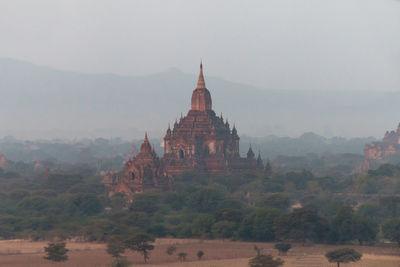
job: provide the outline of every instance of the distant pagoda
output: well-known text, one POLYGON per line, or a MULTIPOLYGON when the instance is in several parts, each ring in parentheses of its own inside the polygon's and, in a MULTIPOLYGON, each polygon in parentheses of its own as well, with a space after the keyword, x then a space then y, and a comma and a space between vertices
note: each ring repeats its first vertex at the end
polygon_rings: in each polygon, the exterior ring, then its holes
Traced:
POLYGON ((246 158, 240 157, 239 150, 239 137, 235 125, 231 129, 228 121, 223 119, 222 114, 219 118, 212 109, 212 102, 211 95, 205 84, 202 64, 200 64, 200 71, 196 89, 192 92, 191 108, 185 117, 181 116, 180 121, 175 121, 172 131, 169 125, 163 141, 164 147, 164 158, 159 158, 151 147, 146 134, 139 154, 127 161, 123 171, 118 173, 107 173, 103 180, 109 189, 110 193, 123 192, 129 195, 143 191, 148 187, 172 188, 173 178, 187 170, 191 170, 211 174, 226 174, 234 172, 263 171, 264 167, 260 154, 256 157, 250 145, 246 158))

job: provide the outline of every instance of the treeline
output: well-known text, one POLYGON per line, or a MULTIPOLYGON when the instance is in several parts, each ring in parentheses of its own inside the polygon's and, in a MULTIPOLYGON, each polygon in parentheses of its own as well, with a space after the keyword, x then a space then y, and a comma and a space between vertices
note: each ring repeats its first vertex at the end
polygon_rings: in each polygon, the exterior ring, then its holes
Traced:
POLYGON ((42 239, 78 237, 90 241, 105 241, 112 235, 132 235, 136 233, 145 232, 156 237, 176 237, 227 238, 237 240, 262 241, 288 241, 334 243, 350 243, 371 244, 385 238, 400 243, 400 196, 396 195, 400 190, 400 166, 386 165, 368 173, 341 178, 317 177, 308 171, 284 173, 275 173, 268 177, 263 174, 239 174, 223 176, 207 176, 192 172, 187 172, 176 178, 173 192, 162 192, 155 190, 135 195, 132 201, 123 194, 119 193, 109 197, 104 186, 100 183, 101 179, 93 169, 80 165, 72 165, 67 168, 40 175, 26 171, 22 171, 12 178, 0 177, 0 238, 21 238, 42 239), (379 184, 374 190, 370 190, 370 184, 379 184))

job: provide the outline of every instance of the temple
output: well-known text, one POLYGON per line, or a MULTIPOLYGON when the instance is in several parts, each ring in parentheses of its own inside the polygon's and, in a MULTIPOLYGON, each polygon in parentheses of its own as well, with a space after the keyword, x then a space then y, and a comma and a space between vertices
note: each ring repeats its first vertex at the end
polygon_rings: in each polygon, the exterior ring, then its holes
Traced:
POLYGON ((164 156, 160 159, 151 147, 146 134, 139 154, 127 161, 123 171, 118 173, 107 172, 102 182, 108 187, 110 194, 117 192, 122 192, 128 195, 141 192, 148 188, 158 187, 165 189, 171 189, 173 184, 173 178, 188 170, 209 174, 227 174, 235 172, 256 171, 271 171, 265 169, 259 152, 257 159, 250 145, 246 157, 241 157, 239 151, 239 137, 235 125, 231 128, 229 123, 222 116, 217 116, 212 108, 212 100, 210 91, 206 88, 202 64, 200 64, 200 71, 196 88, 192 93, 191 108, 186 116, 182 116, 179 121, 175 121, 172 130, 169 125, 163 140, 164 150, 164 156))
POLYGON ((373 142, 369 144, 365 145, 364 152, 364 160, 363 164, 359 167, 358 171, 362 172, 376 167, 382 164, 387 163, 392 163, 392 161, 397 163, 400 156, 400 124, 399 124, 396 131, 386 131, 382 141, 377 142, 373 142))

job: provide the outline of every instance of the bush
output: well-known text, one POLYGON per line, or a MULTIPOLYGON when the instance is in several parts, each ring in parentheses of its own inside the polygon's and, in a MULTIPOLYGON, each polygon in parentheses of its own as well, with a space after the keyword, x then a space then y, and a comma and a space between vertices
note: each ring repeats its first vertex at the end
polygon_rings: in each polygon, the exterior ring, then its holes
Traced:
POLYGON ((132 261, 131 263, 126 257, 118 257, 120 258, 115 258, 110 265, 110 267, 127 267, 132 265, 132 261))
POLYGON ((279 258, 275 259, 270 255, 259 255, 249 260, 249 266, 252 267, 275 267, 283 265, 284 261, 283 261, 279 258))
POLYGON ((56 262, 67 261, 68 259, 67 253, 69 250, 65 248, 66 244, 65 242, 60 242, 62 243, 49 243, 47 247, 45 247, 45 251, 47 255, 48 256, 44 257, 45 259, 56 262))
POLYGON ((166 253, 169 255, 173 255, 175 252, 177 248, 175 245, 171 245, 166 249, 166 253))
POLYGON ((181 261, 185 261, 187 256, 187 253, 183 252, 179 252, 181 253, 178 253, 179 260, 181 261))
POLYGON ((342 263, 355 262, 360 260, 362 256, 362 254, 353 249, 349 248, 340 248, 342 249, 338 249, 327 252, 325 255, 329 262, 336 262, 338 267, 340 267, 340 263, 342 263))
POLYGON ((204 252, 200 250, 197 252, 197 256, 200 261, 201 259, 204 255, 204 252))
POLYGON ((276 243, 274 247, 279 251, 279 255, 286 255, 287 253, 291 248, 291 244, 289 243, 278 243, 277 245, 276 243))

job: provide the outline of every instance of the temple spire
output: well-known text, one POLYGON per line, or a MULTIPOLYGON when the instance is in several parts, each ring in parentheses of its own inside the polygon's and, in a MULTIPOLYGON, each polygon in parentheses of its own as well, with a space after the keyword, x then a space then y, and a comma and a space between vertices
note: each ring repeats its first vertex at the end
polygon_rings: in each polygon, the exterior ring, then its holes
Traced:
POLYGON ((211 95, 207 88, 206 89, 203 73, 203 67, 201 62, 200 67, 200 71, 197 86, 195 90, 193 91, 191 101, 191 110, 201 111, 205 111, 212 110, 212 104, 211 95))
POLYGON ((201 61, 200 66, 200 71, 198 79, 197 87, 195 88, 206 88, 205 86, 205 82, 203 74, 203 66, 201 61))
POLYGON ((147 132, 145 132, 145 136, 142 144, 140 149, 140 153, 150 153, 151 151, 151 146, 148 139, 147 132))

